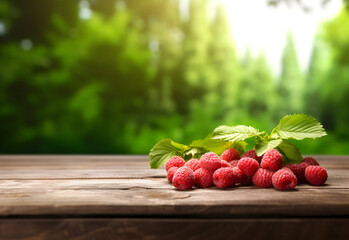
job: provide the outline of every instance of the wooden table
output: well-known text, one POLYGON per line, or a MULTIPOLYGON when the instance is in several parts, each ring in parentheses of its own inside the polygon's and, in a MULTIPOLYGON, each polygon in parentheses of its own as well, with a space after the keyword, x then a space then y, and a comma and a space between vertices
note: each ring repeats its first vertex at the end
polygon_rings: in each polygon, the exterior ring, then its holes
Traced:
POLYGON ((167 182, 165 169, 154 170, 149 168, 147 156, 125 156, 41 155, 13 156, 1 155, 0 162, 0 240, 21 239, 47 239, 51 240, 72 239, 86 240, 131 239, 241 239, 349 239, 349 156, 317 156, 318 162, 328 170, 329 178, 326 185, 318 187, 307 185, 299 185, 295 191, 278 191, 274 189, 260 189, 253 187, 240 187, 221 190, 214 188, 185 191, 177 191, 167 182))

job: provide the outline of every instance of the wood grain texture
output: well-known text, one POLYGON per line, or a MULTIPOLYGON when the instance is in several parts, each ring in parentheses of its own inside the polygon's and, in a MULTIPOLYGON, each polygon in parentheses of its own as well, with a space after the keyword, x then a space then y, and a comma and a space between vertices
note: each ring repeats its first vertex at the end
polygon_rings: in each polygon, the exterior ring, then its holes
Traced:
POLYGON ((349 157, 341 156, 318 156, 319 163, 328 169, 329 179, 325 186, 316 187, 304 184, 298 186, 296 191, 285 192, 272 189, 260 189, 253 187, 240 187, 221 190, 214 188, 185 191, 177 191, 167 182, 166 173, 163 168, 156 170, 149 168, 147 156, 44 156, 14 156, 2 155, 0 159, 0 217, 33 216, 111 216, 117 217, 124 216, 184 216, 209 218, 214 217, 297 217, 349 217, 349 157))
POLYGON ((309 240, 313 239, 320 240, 326 240, 330 239, 343 240, 349 239, 349 230, 348 232, 349 219, 299 219, 295 218, 281 219, 280 218, 272 219, 255 218, 249 219, 179 219, 157 219, 151 218, 143 219, 131 218, 108 219, 100 219, 5 219, 0 220, 0 236, 2 240, 20 240, 24 239, 33 240, 40 240, 44 239, 55 240, 69 239, 76 240, 132 240, 145 239, 150 240, 154 239, 169 240, 187 239, 191 240, 196 239, 214 240, 218 239, 243 240, 273 239, 294 240, 309 240))

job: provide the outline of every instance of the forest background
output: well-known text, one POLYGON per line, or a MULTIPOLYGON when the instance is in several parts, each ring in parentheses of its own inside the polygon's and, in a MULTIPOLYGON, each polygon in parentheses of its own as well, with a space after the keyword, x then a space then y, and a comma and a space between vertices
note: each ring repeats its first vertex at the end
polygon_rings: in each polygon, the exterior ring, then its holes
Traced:
POLYGON ((264 51, 256 55, 248 48, 241 50, 236 47, 224 6, 204 0, 190 0, 188 19, 182 20, 178 0, 49 0, 0 0, 0 153, 60 153, 147 154, 152 146, 161 139, 171 137, 175 142, 188 143, 197 138, 203 138, 216 127, 222 124, 231 125, 243 124, 270 131, 285 114, 308 113, 320 120, 329 135, 316 141, 306 140, 296 144, 304 154, 349 154, 349 9, 347 1, 343 1, 343 8, 334 18, 319 25, 318 32, 314 38, 310 62, 307 71, 301 70, 292 32, 288 32, 282 54, 280 75, 273 74, 264 51), (81 14, 81 10, 88 11, 88 17, 81 14))

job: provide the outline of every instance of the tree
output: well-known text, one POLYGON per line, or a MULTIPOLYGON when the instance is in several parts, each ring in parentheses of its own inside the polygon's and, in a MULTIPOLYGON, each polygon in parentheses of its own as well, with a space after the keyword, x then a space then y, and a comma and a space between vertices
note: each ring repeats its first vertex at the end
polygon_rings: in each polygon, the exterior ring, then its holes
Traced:
POLYGON ((253 57, 250 48, 248 47, 243 58, 241 63, 243 71, 242 77, 239 86, 239 99, 240 107, 242 111, 247 113, 251 117, 261 117, 261 115, 267 116, 271 117, 274 108, 275 96, 275 83, 269 66, 266 59, 264 51, 261 51, 255 59, 253 57))
POLYGON ((324 110, 323 117, 324 124, 330 129, 336 129, 338 135, 344 137, 348 137, 349 128, 348 124, 349 118, 348 101, 349 103, 349 83, 348 79, 349 75, 349 54, 348 56, 349 48, 349 9, 343 8, 339 14, 335 18, 324 25, 324 40, 329 46, 331 57, 330 55, 331 67, 327 81, 322 84, 324 103, 326 103, 323 107, 324 110))
POLYGON ((176 76, 175 72, 180 56, 180 40, 173 36, 180 35, 182 31, 179 16, 178 2, 174 0, 165 1, 153 0, 142 2, 132 0, 127 2, 127 5, 134 14, 140 18, 144 23, 142 31, 147 38, 152 54, 152 63, 154 67, 154 75, 150 92, 152 101, 151 102, 152 112, 159 114, 173 114, 176 108, 173 97, 173 87, 176 83, 176 76))
POLYGON ((5 107, 0 112, 0 124, 8 128, 1 128, 3 135, 7 140, 5 145, 1 145, 1 152, 91 152, 127 152, 128 144, 123 139, 125 132, 125 125, 132 120, 137 124, 142 123, 148 112, 150 73, 148 66, 150 53, 147 43, 142 40, 141 33, 137 27, 130 28, 132 21, 132 17, 128 11, 122 10, 110 18, 105 18, 96 13, 88 20, 79 22, 75 34, 69 38, 57 35, 46 43, 36 44, 31 50, 25 51, 17 44, 9 43, 0 47, 1 62, 6 63, 0 66, 0 78, 7 79, 0 84, 0 104, 5 107))
POLYGON ((89 0, 90 4, 90 8, 94 11, 100 13, 101 15, 102 16, 106 18, 111 18, 116 12, 116 3, 119 1, 115 0, 89 0))
POLYGON ((65 1, 59 0, 52 0, 48 1, 42 0, 33 0, 29 1, 23 0, 13 0, 11 2, 13 7, 10 12, 17 12, 17 17, 14 18, 8 33, 9 39, 14 40, 30 39, 34 44, 41 43, 47 43, 49 40, 49 35, 54 33, 67 36, 76 25, 78 20, 78 0, 65 1), (62 26, 63 26, 66 31, 62 31, 62 26))
POLYGON ((314 38, 312 53, 308 70, 306 80, 305 94, 306 94, 305 102, 306 106, 306 112, 318 118, 322 117, 323 109, 326 103, 323 102, 324 96, 323 86, 325 86, 328 75, 329 67, 329 63, 328 59, 329 57, 328 52, 324 43, 320 36, 314 38))
POLYGON ((201 101, 210 87, 208 63, 209 28, 209 24, 207 12, 207 0, 192 0, 190 3, 190 13, 188 21, 184 25, 184 37, 182 51, 182 55, 180 59, 180 62, 176 71, 178 75, 176 78, 178 79, 174 87, 174 97, 178 112, 183 115, 188 114, 190 110, 190 100, 197 100, 201 101))
POLYGON ((212 72, 209 79, 210 83, 209 85, 212 104, 213 104, 212 108, 216 109, 218 115, 231 114, 236 113, 236 110, 238 98, 238 88, 237 90, 238 82, 238 64, 236 50, 228 20, 226 11, 223 5, 219 5, 216 9, 216 14, 212 24, 211 25, 211 35, 209 49, 209 63, 212 68, 212 72))
POLYGON ((279 83, 279 92, 278 90, 280 100, 279 105, 280 113, 279 111, 280 116, 291 113, 300 112, 303 110, 304 94, 303 96, 304 84, 304 79, 301 72, 299 65, 295 46, 292 33, 288 32, 286 36, 286 43, 283 51, 282 62, 282 71, 279 83))
POLYGON ((242 112, 246 112, 249 116, 250 114, 249 108, 250 109, 251 108, 250 103, 251 99, 255 98, 257 94, 256 93, 254 87, 254 82, 255 80, 253 75, 254 61, 251 50, 250 46, 248 45, 246 49, 243 57, 241 60, 241 66, 242 72, 238 83, 238 107, 241 113, 242 112))
POLYGON ((275 106, 275 82, 269 65, 268 64, 265 54, 263 50, 261 50, 255 61, 254 74, 255 83, 254 84, 255 93, 254 96, 253 111, 256 115, 260 114, 267 115, 274 115, 275 106))

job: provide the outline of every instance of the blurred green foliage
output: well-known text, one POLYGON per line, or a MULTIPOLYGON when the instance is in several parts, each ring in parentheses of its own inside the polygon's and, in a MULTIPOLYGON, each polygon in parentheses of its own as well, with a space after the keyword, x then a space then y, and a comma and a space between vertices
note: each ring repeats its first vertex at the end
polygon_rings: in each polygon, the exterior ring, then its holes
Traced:
POLYGON ((88 1, 36 0, 2 0, 0 4, 0 21, 7 29, 0 36, 0 153, 148 153, 150 148, 159 140, 169 137, 178 142, 188 143, 195 139, 204 137, 220 124, 234 125, 239 124, 251 125, 264 130, 271 130, 283 115, 302 112, 311 114, 320 120, 330 135, 315 141, 305 141, 300 147, 303 153, 349 154, 349 11, 344 8, 335 19, 323 25, 314 41, 314 48, 308 72, 304 73, 300 70, 292 35, 288 33, 282 60, 282 72, 279 80, 273 76, 263 51, 254 57, 248 48, 243 57, 239 60, 224 7, 218 5, 212 20, 208 15, 208 5, 206 0, 191 0, 188 20, 181 18, 177 0, 92 0, 88 1), (89 3, 92 15, 88 17, 79 16, 80 7, 89 3))

